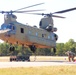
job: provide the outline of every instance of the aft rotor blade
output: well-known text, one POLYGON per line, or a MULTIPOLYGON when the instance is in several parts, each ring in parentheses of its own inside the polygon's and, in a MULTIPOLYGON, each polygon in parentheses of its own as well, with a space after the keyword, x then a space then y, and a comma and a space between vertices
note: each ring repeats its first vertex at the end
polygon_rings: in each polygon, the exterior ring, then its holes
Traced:
POLYGON ((21 10, 32 7, 44 4, 45 3, 41 3, 37 4, 29 6, 22 8, 15 10, 14 12, 21 10))
POLYGON ((52 14, 59 13, 65 13, 71 11, 76 10, 76 7, 73 8, 64 10, 56 12, 55 12, 52 14))
POLYGON ((52 15, 52 17, 63 18, 67 18, 65 17, 56 15, 52 15))
POLYGON ((50 14, 38 13, 25 13, 28 14, 38 15, 42 15, 43 16, 44 15, 54 17, 60 18, 64 18, 66 17, 55 15, 50 14))

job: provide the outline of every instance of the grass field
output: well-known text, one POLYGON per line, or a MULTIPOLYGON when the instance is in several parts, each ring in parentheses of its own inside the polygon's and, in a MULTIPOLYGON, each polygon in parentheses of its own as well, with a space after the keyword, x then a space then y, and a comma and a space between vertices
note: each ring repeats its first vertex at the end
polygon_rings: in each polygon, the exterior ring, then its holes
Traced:
POLYGON ((48 67, 37 67, 23 68, 24 67, 20 68, 6 68, 0 69, 0 75, 76 75, 76 66, 52 66, 48 67))
MULTIPOLYGON (((54 66, 44 67, 46 66, 42 67, 35 67, 23 68, 25 67, 17 68, 11 68, 13 67, 9 68, 0 68, 0 75, 76 75, 76 65, 69 65, 71 66, 67 65, 69 66, 54 66)), ((51 60, 59 60, 68 61, 68 57, 61 57, 55 56, 57 57, 53 56, 37 56, 36 59, 36 61, 41 61, 46 60, 44 61, 51 60)), ((0 57, 0 62, 2 62, 9 61, 9 57, 0 57)), ((30 58, 32 62, 34 60, 34 56, 32 56, 30 58)))

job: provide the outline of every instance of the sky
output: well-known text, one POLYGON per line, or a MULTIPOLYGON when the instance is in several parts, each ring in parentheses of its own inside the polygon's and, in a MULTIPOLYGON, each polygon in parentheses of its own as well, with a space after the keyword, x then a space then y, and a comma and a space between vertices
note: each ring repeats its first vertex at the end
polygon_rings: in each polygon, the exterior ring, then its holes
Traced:
MULTIPOLYGON (((26 10, 32 10, 45 9, 45 11, 39 11, 35 13, 52 13, 54 12, 63 10, 71 8, 76 7, 76 0, 0 0, 0 11, 7 11, 14 10, 25 7, 36 4, 40 3, 44 3, 44 4, 32 7, 25 9, 26 10)), ((54 18, 53 16, 54 23, 54 27, 58 27, 56 28, 58 29, 56 33, 58 36, 58 41, 56 42, 60 43, 64 43, 68 42, 69 39, 74 39, 75 43, 76 41, 76 10, 73 11, 61 14, 55 14, 58 15, 66 17, 65 19, 58 18, 54 18)), ((38 15, 22 14, 14 13, 17 17, 17 21, 24 24, 28 23, 30 26, 35 26, 33 25, 39 26, 40 19, 44 16, 38 15)), ((4 14, 0 14, 0 27, 4 21, 4 14)))

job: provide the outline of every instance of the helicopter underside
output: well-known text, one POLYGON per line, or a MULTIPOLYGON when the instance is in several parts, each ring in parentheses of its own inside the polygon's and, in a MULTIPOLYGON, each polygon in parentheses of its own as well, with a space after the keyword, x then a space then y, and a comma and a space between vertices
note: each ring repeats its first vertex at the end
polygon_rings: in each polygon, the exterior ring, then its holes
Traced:
POLYGON ((29 40, 25 41, 27 40, 23 41, 15 37, 15 35, 10 35, 12 36, 8 35, 8 36, 5 34, 0 34, 0 39, 3 40, 8 43, 16 44, 17 43, 19 45, 25 45, 23 46, 28 47, 32 45, 33 45, 37 48, 54 48, 56 46, 50 46, 37 43, 31 42, 33 41, 27 41, 29 40))

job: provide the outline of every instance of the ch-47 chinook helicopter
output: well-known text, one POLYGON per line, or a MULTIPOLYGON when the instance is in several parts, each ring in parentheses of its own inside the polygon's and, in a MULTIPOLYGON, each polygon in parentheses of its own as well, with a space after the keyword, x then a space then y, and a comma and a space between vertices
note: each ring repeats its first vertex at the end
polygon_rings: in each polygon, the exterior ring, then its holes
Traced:
POLYGON ((66 18, 65 17, 54 15, 56 13, 56 14, 59 13, 63 13, 68 12, 74 10, 76 10, 76 7, 74 8, 69 9, 60 11, 48 14, 40 13, 30 13, 36 11, 41 11, 39 10, 34 10, 20 11, 23 9, 29 8, 35 6, 43 4, 44 3, 40 3, 38 4, 37 4, 26 7, 13 11, 0 11, 0 13, 5 14, 4 17, 4 22, 1 26, 0 33, 0 39, 1 39, 11 44, 16 44, 24 46, 22 47, 26 46, 24 47, 28 47, 32 50, 31 51, 35 52, 36 50, 36 48, 53 48, 55 53, 56 51, 56 42, 58 38, 58 37, 54 32, 58 31, 56 30, 58 29, 54 27, 53 21, 52 17, 62 18, 66 18), (40 28, 38 28, 35 26, 30 26, 26 24, 25 25, 21 23, 17 22, 16 18, 17 20, 17 17, 12 13, 25 13, 29 14, 42 15, 44 16, 41 20, 39 24, 40 28))

